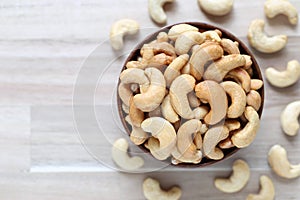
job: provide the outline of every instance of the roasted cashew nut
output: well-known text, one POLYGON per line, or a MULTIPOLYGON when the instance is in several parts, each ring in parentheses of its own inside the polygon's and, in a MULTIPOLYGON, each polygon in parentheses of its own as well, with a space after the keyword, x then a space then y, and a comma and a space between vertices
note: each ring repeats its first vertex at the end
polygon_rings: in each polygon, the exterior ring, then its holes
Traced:
POLYGON ((233 41, 229 39, 223 38, 220 43, 226 53, 227 52, 229 54, 240 54, 240 51, 238 47, 238 43, 234 42, 233 41))
POLYGON ((159 142, 158 147, 156 144, 152 149, 151 144, 148 143, 148 147, 153 156, 154 156, 159 160, 164 160, 168 158, 171 154, 172 151, 176 144, 176 133, 174 128, 172 124, 163 118, 159 117, 152 117, 144 120, 141 125, 142 129, 146 132, 150 132, 151 133, 153 137, 157 138, 159 142))
POLYGON ((251 87, 251 79, 249 75, 245 69, 239 67, 232 70, 225 76, 225 78, 229 78, 234 80, 241 85, 245 92, 248 93, 250 91, 251 87))
POLYGON ((287 42, 287 36, 285 35, 278 35, 270 37, 265 34, 264 29, 265 22, 262 20, 257 19, 259 20, 253 20, 249 26, 248 35, 249 44, 257 50, 264 53, 273 53, 279 51, 285 47, 287 42))
POLYGON ((170 95, 167 95, 164 99, 161 106, 161 109, 163 117, 169 121, 169 122, 174 123, 178 121, 179 121, 179 119, 178 114, 177 114, 172 106, 170 98, 170 95))
POLYGON ((278 15, 281 14, 286 15, 288 18, 290 23, 294 25, 296 25, 298 22, 298 12, 295 6, 294 6, 287 0, 267 0, 264 5, 264 9, 265 13, 268 18, 273 18, 278 15))
POLYGON ((293 60, 289 62, 288 62, 286 70, 282 71, 279 71, 271 67, 266 69, 265 74, 267 79, 271 84, 272 85, 277 87, 282 88, 290 86, 294 84, 299 80, 300 76, 300 65, 298 61, 297 60, 293 60))
POLYGON ((207 80, 202 82, 198 83, 195 88, 196 96, 201 100, 207 101, 210 105, 211 109, 209 113, 205 116, 204 120, 206 124, 208 124, 212 125, 217 123, 221 121, 226 115, 228 106, 228 102, 226 94, 224 89, 217 83, 216 82, 207 80))
POLYGON ((194 114, 189 104, 188 98, 187 97, 188 93, 192 92, 194 90, 195 84, 195 80, 192 76, 185 74, 179 76, 173 81, 171 85, 169 95, 170 93, 171 103, 172 105, 177 114, 186 119, 190 119, 194 118, 194 114))
POLYGON ((125 120, 129 123, 127 124, 131 125, 132 130, 130 134, 130 139, 135 145, 139 145, 144 143, 147 140, 148 136, 148 135, 142 128, 134 126, 131 121, 130 117, 127 115, 125 118, 125 120))
POLYGON ((239 148, 244 148, 248 146, 252 143, 256 136, 257 131, 259 128, 260 122, 258 113, 257 113, 253 107, 249 106, 247 106, 244 113, 245 116, 248 121, 248 122, 243 129, 240 130, 235 132, 231 139, 234 145, 239 148))
POLYGON ((173 26, 172 26, 169 31, 168 34, 169 39, 175 41, 179 36, 185 32, 192 31, 198 32, 199 29, 197 27, 187 24, 178 24, 173 26))
POLYGON ((176 52, 178 55, 187 54, 193 46, 197 44, 201 44, 203 43, 205 39, 203 35, 199 32, 193 31, 188 31, 183 33, 176 39, 175 44, 175 48, 176 52))
POLYGON ((181 189, 178 187, 172 187, 170 190, 166 191, 162 190, 160 186, 160 184, 157 180, 150 178, 148 178, 144 180, 143 185, 143 191, 144 195, 147 200, 179 200, 182 194, 181 189))
POLYGON ((225 81, 220 84, 224 89, 226 93, 230 96, 231 100, 231 104, 228 108, 227 113, 227 117, 230 118, 237 118, 241 116, 244 112, 246 107, 246 95, 244 91, 241 87, 241 86, 236 83, 232 81, 225 81))
POLYGON ((250 194, 248 195, 246 200, 274 200, 275 196, 275 190, 274 185, 271 179, 267 176, 264 175, 260 177, 260 184, 261 188, 259 194, 250 194))
POLYGON ((247 105, 250 106, 251 106, 257 111, 259 110, 261 106, 261 102, 262 102, 260 94, 256 91, 255 90, 251 90, 247 95, 247 105))
POLYGON ((270 165, 272 169, 277 175, 282 177, 284 178, 291 179, 295 178, 300 177, 300 164, 296 165, 291 165, 288 159, 287 152, 282 146, 278 145, 274 145, 270 150, 268 154, 268 160, 270 165))
POLYGON ((123 37, 126 35, 132 35, 136 34, 139 30, 139 25, 135 20, 129 19, 123 19, 114 23, 111 28, 110 35, 110 42, 114 50, 120 50, 123 46, 123 37))
POLYGON ((164 4, 167 3, 171 3, 175 1, 173 0, 148 0, 148 10, 151 17, 156 23, 163 24, 167 22, 167 16, 164 10, 163 9, 164 4))
POLYGON ((223 16, 227 14, 232 10, 233 6, 234 0, 198 0, 200 7, 207 13, 216 16, 223 16))
POLYGON ((247 163, 247 162, 244 161, 239 159, 234 162, 232 167, 233 171, 229 178, 216 178, 214 183, 216 188, 223 192, 228 193, 234 193, 238 192, 244 188, 248 182, 250 177, 250 169, 247 163))
POLYGON ((129 157, 127 150, 128 150, 128 143, 124 138, 120 138, 114 142, 112 149, 112 157, 115 163, 120 167, 125 170, 130 171, 136 170, 140 168, 144 165, 144 160, 140 157, 134 156, 136 157, 129 157))
POLYGON ((281 125, 283 130, 287 135, 292 136, 293 136, 297 135, 299 129, 299 125, 298 118, 300 114, 300 101, 295 101, 293 102, 288 104, 285 108, 281 114, 281 125))

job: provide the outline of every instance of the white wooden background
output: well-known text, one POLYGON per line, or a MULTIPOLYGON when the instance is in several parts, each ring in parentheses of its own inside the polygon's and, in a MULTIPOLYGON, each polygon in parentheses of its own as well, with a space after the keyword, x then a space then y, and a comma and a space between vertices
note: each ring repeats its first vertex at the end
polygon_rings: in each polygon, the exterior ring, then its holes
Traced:
MULTIPOLYGON (((84 60, 97 48, 97 58, 90 57, 88 61, 100 68, 106 68, 108 62, 120 55, 126 55, 131 48, 147 34, 160 28, 148 18, 147 0, 55 0, 0 0, 0 7, 0 199, 9 200, 61 199, 65 200, 124 199, 143 199, 141 184, 145 177, 150 176, 159 179, 165 188, 175 184, 183 188, 183 199, 209 199, 213 200, 230 199, 245 199, 248 193, 258 192, 260 175, 267 174, 274 180, 276 191, 276 199, 281 200, 300 199, 300 179, 288 181, 278 177, 270 171, 266 160, 268 151, 271 146, 278 143, 287 148, 291 160, 295 163, 300 163, 300 142, 299 135, 293 138, 287 137, 280 130, 279 115, 287 103, 300 98, 299 83, 287 89, 275 89, 266 82, 266 99, 261 128, 255 141, 249 148, 240 151, 228 160, 204 169, 185 169, 167 168, 149 173, 133 174, 121 173, 100 163, 91 156, 81 144, 74 122, 73 109, 73 89, 84 60), (213 187, 213 179, 217 176, 228 176, 231 164, 236 158, 243 158, 250 164, 252 173, 250 181, 244 190, 234 195, 225 195, 213 187), (111 23, 124 17, 138 20, 143 28, 139 35, 127 39, 125 51, 116 54, 112 51, 107 41, 111 23)), ((236 0, 233 12, 228 16, 216 18, 204 14, 199 8, 196 0, 178 1, 167 6, 168 24, 186 21, 200 21, 215 24, 229 30, 247 43, 246 36, 249 23, 256 18, 265 18, 263 11, 263 0, 244 1, 236 0)), ((113 166, 110 156, 110 142, 123 134, 115 112, 113 97, 118 73, 124 58, 114 60, 97 87, 95 98, 96 102, 95 112, 99 123, 104 125, 103 129, 106 137, 99 151, 103 153, 102 159, 109 165, 113 166)), ((254 51, 262 69, 272 65, 282 69, 290 59, 299 59, 300 43, 300 26, 292 27, 284 16, 271 20, 266 20, 266 30, 273 34, 285 33, 289 36, 288 46, 282 51, 271 55, 265 55, 254 51)), ((74 108, 85 108, 84 100, 78 101, 74 108)), ((296 0, 291 1, 300 11, 300 2, 296 0)), ((131 148, 134 152, 139 153, 138 148, 131 148)), ((82 117, 81 122, 91 123, 82 117)), ((145 159, 151 159, 143 154, 145 159)))

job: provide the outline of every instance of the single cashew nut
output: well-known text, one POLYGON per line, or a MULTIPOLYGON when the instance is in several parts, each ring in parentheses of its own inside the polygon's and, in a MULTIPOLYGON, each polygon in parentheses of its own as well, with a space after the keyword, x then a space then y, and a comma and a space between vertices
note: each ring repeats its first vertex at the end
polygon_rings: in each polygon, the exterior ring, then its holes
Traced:
POLYGON ((163 117, 169 121, 169 122, 174 123, 178 121, 179 119, 178 114, 177 114, 172 106, 170 98, 170 95, 167 95, 164 99, 161 106, 161 109, 163 117))
POLYGON ((187 97, 188 93, 189 93, 194 90, 195 84, 195 80, 192 76, 185 74, 178 76, 172 83, 170 89, 170 93, 171 103, 174 109, 177 113, 177 114, 186 119, 190 119, 194 118, 194 114, 189 104, 188 98, 187 97))
POLYGON ((259 194, 250 194, 247 196, 247 200, 274 200, 275 196, 275 190, 274 185, 271 179, 268 177, 264 175, 260 177, 260 184, 261 188, 259 194))
POLYGON ((175 0, 148 0, 148 10, 151 17, 156 23, 162 24, 166 23, 167 19, 167 16, 164 10, 163 9, 164 4, 167 3, 171 3, 175 0))
MULTIPOLYGON (((118 94, 124 105, 128 108, 129 108, 130 99, 133 97, 133 92, 131 91, 130 84, 125 84, 121 82, 118 87, 118 94)), ((124 111, 126 112, 125 109, 124 111)), ((128 111, 129 113, 129 110, 128 111)))
POLYGON ((153 56, 152 57, 151 52, 147 52, 146 50, 148 49, 152 50, 154 55, 156 55, 162 53, 163 53, 169 56, 176 57, 177 57, 174 46, 167 42, 155 42, 157 43, 152 43, 143 45, 140 52, 144 59, 146 59, 150 60, 153 56), (148 57, 145 57, 146 56, 148 57))
POLYGON ((181 189, 178 187, 172 187, 170 190, 166 191, 162 190, 160 186, 160 184, 157 180, 150 178, 148 178, 144 180, 143 185, 143 191, 144 195, 147 200, 179 200, 182 194, 181 189))
POLYGON ((274 145, 270 150, 268 154, 268 160, 270 165, 272 169, 277 175, 282 177, 284 178, 291 179, 295 178, 300 177, 300 164, 296 165, 291 165, 288 159, 287 152, 282 146, 278 145, 274 145))
POLYGON ((225 76, 225 78, 229 78, 234 80, 238 83, 241 84, 242 87, 245 91, 247 93, 250 91, 251 87, 251 79, 249 75, 245 69, 239 67, 232 70, 225 76))
POLYGON ((189 93, 188 96, 188 100, 191 107, 194 108, 200 106, 201 103, 200 98, 199 100, 197 96, 196 96, 194 91, 193 91, 189 93))
POLYGON ((209 110, 210 109, 206 106, 201 106, 197 107, 193 110, 195 118, 196 119, 200 120, 204 119, 207 114, 208 114, 209 110))
POLYGON ((238 192, 244 188, 248 182, 250 177, 250 169, 247 163, 247 162, 244 161, 239 159, 234 162, 232 167, 233 171, 230 177, 228 178, 216 178, 214 183, 216 188, 223 192, 228 193, 234 193, 238 192))
POLYGON ((219 43, 221 42, 221 38, 222 32, 217 29, 215 30, 211 30, 203 32, 202 33, 202 34, 206 40, 214 42, 219 43))
POLYGON ((265 34, 264 29, 265 21, 257 19, 251 22, 248 32, 248 38, 250 45, 256 49, 257 50, 264 53, 273 53, 279 51, 285 47, 287 42, 287 36, 285 35, 278 35, 270 37, 265 34))
POLYGON ((157 38, 156 42, 168 42, 169 38, 168 39, 168 34, 165 32, 160 32, 157 36, 157 38))
POLYGON ((204 74, 204 79, 207 80, 213 80, 217 82, 221 82, 223 80, 227 73, 234 69, 245 65, 246 62, 245 57, 239 54, 233 54, 231 55, 227 55, 209 65, 204 74))
POLYGON ((129 19, 123 19, 114 23, 111 28, 110 35, 110 42, 114 50, 120 50, 123 46, 123 37, 126 35, 132 35, 136 34, 139 30, 139 25, 135 20, 129 19))
POLYGON ((229 149, 235 146, 233 145, 235 144, 233 144, 231 139, 230 136, 224 140, 221 141, 218 145, 219 148, 224 149, 229 149))
POLYGON ((168 33, 168 35, 169 39, 174 41, 183 33, 189 31, 194 31, 198 32, 199 29, 198 28, 188 24, 177 24, 179 25, 175 25, 171 27, 168 33))
POLYGON ((295 101, 293 102, 288 104, 285 108, 281 114, 281 125, 283 130, 287 135, 291 136, 295 136, 298 132, 299 128, 299 124, 298 119, 300 112, 300 101, 295 101))
POLYGON ((201 44, 203 43, 205 38, 204 37, 200 32, 192 31, 188 31, 183 33, 176 39, 175 44, 175 48, 176 52, 178 55, 187 54, 193 46, 197 44, 201 44))
POLYGON ((247 95, 247 105, 250 106, 251 106, 257 111, 259 110, 261 106, 261 102, 262 102, 260 94, 256 91, 255 90, 251 90, 247 95))
POLYGON ((206 42, 204 43, 192 53, 192 55, 190 59, 191 73, 197 80, 201 80, 202 77, 204 73, 204 67, 207 62, 211 60, 215 60, 220 58, 223 54, 223 50, 221 46, 216 43, 210 42, 206 42))
POLYGON ((195 89, 196 95, 200 100, 204 100, 208 102, 210 105, 211 109, 209 113, 205 116, 204 120, 206 124, 210 124, 211 125, 215 124, 219 122, 226 116, 228 105, 227 97, 225 92, 223 88, 217 83, 216 82, 207 80, 207 81, 200 82, 200 83, 196 85, 195 89))
POLYGON ((134 126, 139 127, 140 127, 141 124, 145 117, 144 114, 144 112, 138 109, 135 105, 133 101, 133 99, 132 97, 130 101, 129 112, 129 116, 131 121, 134 126))
POLYGON ((128 143, 124 138, 120 138, 114 142, 112 149, 112 157, 115 163, 120 167, 125 170, 131 171, 140 168, 144 165, 144 160, 140 157, 134 156, 136 157, 129 157, 127 150, 128 150, 128 143))
POLYGON ((298 22, 298 12, 295 6, 294 6, 287 0, 267 0, 264 5, 264 9, 265 13, 268 18, 273 18, 278 15, 281 14, 286 15, 288 18, 290 23, 294 25, 296 25, 298 22))
POLYGON ((232 10, 233 6, 234 0, 198 0, 200 7, 207 13, 216 16, 223 16, 227 14, 232 10))
POLYGON ((130 139, 134 144, 138 145, 142 144, 147 140, 148 136, 148 135, 142 128, 134 126, 132 123, 130 118, 128 114, 125 118, 125 119, 129 125, 131 125, 132 130, 131 131, 130 135, 130 139))
POLYGON ((144 112, 149 112, 155 109, 160 105, 164 98, 166 91, 166 83, 163 75, 160 70, 159 70, 155 68, 146 68, 144 72, 150 81, 150 85, 147 90, 147 91, 141 94, 136 94, 133 98, 134 103, 137 108, 144 112))
POLYGON ((174 128, 172 124, 163 118, 159 117, 153 117, 145 119, 142 123, 141 126, 144 131, 149 132, 151 133, 153 137, 157 138, 159 141, 158 149, 156 145, 152 149, 151 146, 148 142, 148 144, 151 154, 155 156, 157 150, 157 153, 161 155, 160 156, 155 158, 159 160, 164 160, 168 158, 171 154, 172 151, 176 144, 176 133, 174 128))
POLYGON ((279 71, 273 68, 267 68, 265 72, 267 80, 271 83, 271 85, 281 88, 287 87, 292 85, 296 83, 299 80, 300 76, 300 64, 298 61, 294 60, 288 62, 287 67, 285 71, 279 71))
POLYGON ((236 43, 229 39, 224 38, 220 41, 222 42, 220 43, 226 53, 227 52, 229 54, 240 54, 240 51, 238 45, 236 43))
POLYGON ((253 107, 249 106, 247 106, 244 113, 245 116, 248 121, 248 122, 243 129, 240 130, 235 132, 231 139, 234 145, 239 148, 243 148, 248 146, 252 143, 256 136, 256 134, 259 128, 260 122, 258 113, 257 113, 253 107))
POLYGON ((253 90, 260 90, 258 89, 262 88, 263 84, 263 81, 258 79, 251 79, 251 85, 250 89, 253 90))
POLYGON ((224 89, 226 93, 230 96, 231 100, 231 104, 228 108, 227 113, 227 117, 230 118, 237 118, 241 116, 244 112, 246 107, 246 95, 244 91, 241 87, 241 86, 236 83, 232 81, 225 81, 220 84, 224 89))

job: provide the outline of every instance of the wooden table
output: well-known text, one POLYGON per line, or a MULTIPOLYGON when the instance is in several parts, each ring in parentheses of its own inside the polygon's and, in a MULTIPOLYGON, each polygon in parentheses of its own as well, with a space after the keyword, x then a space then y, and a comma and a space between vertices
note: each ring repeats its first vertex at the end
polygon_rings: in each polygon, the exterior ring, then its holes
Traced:
MULTIPOLYGON (((276 189, 276 199, 285 200, 299 199, 300 179, 284 180, 271 172, 267 162, 267 152, 272 145, 281 143, 287 150, 292 163, 300 163, 300 144, 299 135, 292 138, 285 136, 280 127, 279 116, 286 104, 300 98, 299 83, 286 89, 278 89, 271 86, 266 82, 266 101, 260 130, 253 144, 249 147, 240 151, 229 159, 213 166, 201 169, 181 169, 169 167, 151 172, 134 174, 121 173, 116 171, 110 157, 111 143, 115 139, 125 135, 117 117, 114 98, 118 74, 125 57, 131 48, 149 33, 161 28, 149 19, 146 0, 135 1, 131 0, 72 0, 51 1, 47 0, 1 0, 0 5, 0 148, 0 199, 10 200, 61 199, 65 200, 120 199, 144 199, 141 185, 145 177, 151 176, 160 180, 164 188, 174 185, 180 185, 183 190, 183 199, 209 199, 213 200, 230 199, 245 199, 248 193, 257 193, 259 189, 259 176, 263 174, 269 175, 273 179, 276 189), (244 158, 250 165, 252 174, 248 185, 239 193, 232 195, 224 194, 214 188, 213 181, 216 176, 226 176, 230 174, 232 162, 238 158, 244 158), (111 48, 108 41, 110 27, 114 21, 124 18, 137 19, 142 29, 137 36, 127 37, 124 51, 115 53, 111 48), (100 162, 87 152, 80 139, 90 133, 95 133, 99 124, 105 137, 99 146, 92 143, 88 144, 103 155, 100 162), (87 80, 85 85, 77 85, 87 66, 91 66, 95 73, 87 80), (92 108, 88 102, 95 102, 92 108), (75 92, 80 89, 81 94, 75 92)), ((245 1, 236 0, 233 12, 227 16, 215 18, 204 14, 199 8, 196 0, 189 1, 177 1, 173 4, 166 5, 169 24, 185 21, 201 21, 224 27, 247 43, 246 37, 248 26, 253 19, 261 18, 266 20, 266 31, 271 34, 286 34, 290 37, 287 47, 278 53, 268 55, 259 53, 253 50, 263 71, 270 65, 282 70, 291 59, 299 59, 300 41, 300 26, 291 26, 286 18, 282 16, 269 20, 264 16, 262 0, 245 1)), ((299 10, 300 1, 290 0, 299 10)), ((140 153, 139 149, 132 146, 131 150, 136 154, 140 153)), ((148 163, 151 158, 143 154, 148 163)))

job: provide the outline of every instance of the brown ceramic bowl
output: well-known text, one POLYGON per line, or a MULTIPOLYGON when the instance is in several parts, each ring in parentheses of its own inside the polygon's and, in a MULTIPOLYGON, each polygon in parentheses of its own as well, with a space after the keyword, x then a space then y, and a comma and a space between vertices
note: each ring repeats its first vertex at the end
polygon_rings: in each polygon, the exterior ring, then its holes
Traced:
MULTIPOLYGON (((228 31, 216 26, 204 23, 198 22, 181 22, 183 23, 176 23, 180 24, 184 23, 192 25, 198 28, 200 32, 217 29, 222 32, 222 37, 230 39, 239 43, 239 47, 241 54, 246 54, 251 56, 253 62, 252 66, 253 74, 252 78, 263 80, 261 72, 258 64, 253 54, 245 44, 238 38, 232 34, 228 31)), ((156 36, 161 32, 168 32, 170 28, 176 24, 172 24, 162 28, 159 30, 151 34, 147 37, 132 50, 125 62, 121 70, 121 72, 126 69, 126 62, 133 60, 137 60, 138 56, 140 56, 140 50, 144 44, 148 43, 156 39, 156 36)), ((182 163, 177 165, 172 165, 178 167, 183 167, 196 168, 208 166, 215 163, 219 162, 229 157, 235 153, 240 149, 235 147, 234 148, 223 150, 224 154, 224 158, 220 160, 212 160, 205 158, 202 159, 201 163, 197 164, 182 163)), ((130 135, 131 130, 131 126, 125 121, 125 116, 127 115, 122 109, 122 101, 117 94, 117 100, 119 115, 126 132, 130 135)), ((258 112, 260 118, 263 110, 264 102, 264 87, 257 91, 260 93, 262 99, 262 103, 260 108, 258 112)), ((150 151, 142 145, 138 145, 142 150, 150 154, 150 151)), ((171 164, 171 160, 164 161, 171 164)), ((120 84, 120 80, 118 84, 120 84)))

